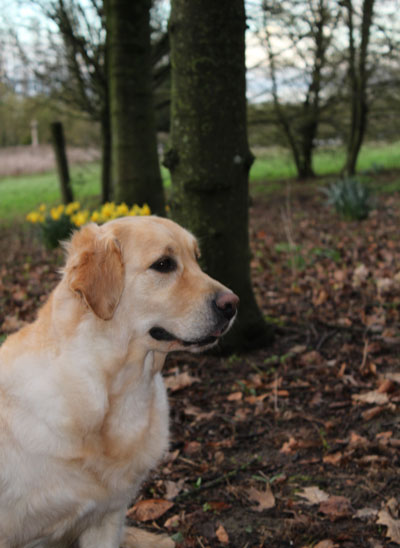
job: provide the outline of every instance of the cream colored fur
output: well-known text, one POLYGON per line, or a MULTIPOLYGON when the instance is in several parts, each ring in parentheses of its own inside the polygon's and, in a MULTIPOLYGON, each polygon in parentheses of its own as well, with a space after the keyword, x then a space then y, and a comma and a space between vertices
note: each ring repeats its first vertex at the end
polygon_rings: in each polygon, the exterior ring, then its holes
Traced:
MULTIPOLYGON (((156 466, 168 447, 168 406, 166 392, 160 372, 167 352, 184 348, 182 341, 197 341, 215 332, 215 321, 210 301, 214 295, 227 289, 201 271, 196 261, 197 245, 192 235, 171 221, 150 217, 119 219, 102 226, 90 225, 76 233, 67 247, 67 261, 61 280, 40 312, 36 321, 8 338, 0 349, 0 548, 45 548, 78 546, 82 548, 161 548, 174 545, 171 540, 130 528, 124 529, 125 511, 149 470, 156 466), (177 268, 164 274, 151 266, 162 257, 174 258, 177 268), (148 333, 153 326, 159 326, 177 336, 173 341, 156 340, 148 333)), ((187 348, 193 352, 203 349, 200 345, 193 344, 187 348)))

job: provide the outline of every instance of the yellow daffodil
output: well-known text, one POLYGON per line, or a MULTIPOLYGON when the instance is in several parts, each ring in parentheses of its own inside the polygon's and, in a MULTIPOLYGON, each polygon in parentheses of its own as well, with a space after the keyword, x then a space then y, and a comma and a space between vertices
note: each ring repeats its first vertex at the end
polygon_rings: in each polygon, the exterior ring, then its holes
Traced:
POLYGON ((87 210, 81 210, 83 211, 78 211, 78 212, 71 216, 71 220, 75 226, 80 227, 84 225, 88 220, 89 216, 89 211, 87 210))
POLYGON ((128 215, 129 211, 129 210, 128 206, 124 203, 122 203, 116 207, 116 216, 119 217, 125 216, 128 215))
POLYGON ((134 204, 130 210, 129 210, 128 214, 129 216, 133 216, 140 215, 140 212, 141 210, 139 206, 135 204, 135 206, 134 204))
POLYGON ((107 202, 102 206, 101 210, 101 214, 104 219, 104 220, 108 220, 114 218, 115 208, 115 204, 112 202, 107 202))
POLYGON ((62 204, 58 205, 60 206, 54 207, 50 210, 50 215, 52 219, 56 221, 59 220, 64 211, 64 205, 62 204))
POLYGON ((146 204, 144 204, 140 211, 140 215, 144 216, 152 214, 151 213, 151 211, 148 205, 146 204))
POLYGON ((42 203, 39 207, 39 211, 42 213, 44 213, 46 210, 46 206, 47 208, 46 204, 42 203))
POLYGON ((36 223, 40 221, 40 213, 36 211, 31 211, 33 212, 28 213, 26 217, 26 219, 27 221, 35 224, 36 223))
POLYGON ((65 208, 65 213, 70 216, 71 215, 80 209, 80 202, 76 201, 72 202, 70 202, 65 208))
POLYGON ((91 216, 91 221, 97 223, 101 221, 101 216, 99 212, 98 211, 94 211, 91 216))

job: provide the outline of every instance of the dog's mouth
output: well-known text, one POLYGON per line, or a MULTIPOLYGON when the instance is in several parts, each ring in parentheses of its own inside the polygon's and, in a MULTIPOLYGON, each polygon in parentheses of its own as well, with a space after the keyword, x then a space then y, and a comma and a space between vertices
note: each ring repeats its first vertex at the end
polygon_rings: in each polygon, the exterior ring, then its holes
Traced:
POLYGON ((222 333, 216 333, 203 338, 192 340, 184 340, 177 337, 161 327, 154 327, 150 329, 149 333, 151 337, 158 341, 173 342, 177 342, 185 347, 197 346, 198 347, 210 345, 216 342, 222 333))

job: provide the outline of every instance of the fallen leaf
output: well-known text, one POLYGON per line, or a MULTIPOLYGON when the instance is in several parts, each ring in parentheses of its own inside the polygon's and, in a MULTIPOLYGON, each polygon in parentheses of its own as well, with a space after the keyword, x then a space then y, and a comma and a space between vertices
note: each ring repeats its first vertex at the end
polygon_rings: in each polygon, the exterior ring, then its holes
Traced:
POLYGON ((387 527, 386 537, 387 537, 393 542, 400 545, 400 520, 392 518, 388 511, 384 509, 379 512, 378 517, 377 524, 383 525, 387 527))
POLYGON ((286 454, 293 454, 298 448, 298 443, 296 439, 292 437, 290 437, 290 438, 286 443, 285 441, 282 447, 281 446, 280 452, 286 454))
POLYGON ((385 446, 387 446, 389 443, 393 435, 393 431, 387 431, 385 432, 377 433, 376 436, 375 436, 380 445, 385 446))
POLYGON ((305 345, 295 345, 294 347, 290 348, 289 353, 289 354, 293 354, 297 355, 303 353, 307 350, 307 346, 305 345))
POLYGON ((326 500, 322 501, 319 506, 319 512, 323 513, 329 517, 331 521, 335 521, 339 519, 351 516, 354 512, 349 499, 343 496, 331 496, 326 500))
POLYGON ((357 510, 358 511, 354 514, 353 519, 356 519, 367 520, 371 518, 375 518, 378 514, 378 510, 377 509, 365 507, 365 508, 357 510))
POLYGON ((390 379, 384 379, 382 383, 379 386, 377 390, 378 393, 389 393, 393 390, 395 385, 394 382, 390 379))
POLYGON ((164 526, 167 529, 175 528, 179 526, 181 520, 181 516, 180 514, 176 514, 172 516, 165 521, 164 526))
POLYGON ((278 390, 277 393, 278 396, 281 397, 289 397, 290 394, 289 393, 287 390, 278 390))
POLYGON ((196 377, 191 376, 186 372, 184 372, 179 374, 170 376, 164 379, 165 385, 171 392, 175 392, 190 386, 194 383, 200 380, 196 377))
POLYGON ((323 457, 323 462, 326 464, 331 464, 335 466, 341 465, 340 464, 342 460, 343 456, 344 455, 340 452, 335 452, 337 453, 330 454, 323 457))
POLYGON ((184 479, 180 479, 180 480, 176 482, 168 480, 164 482, 166 490, 165 494, 165 498, 168 500, 172 500, 173 499, 182 491, 185 481, 184 479))
POLYGON ((317 391, 318 392, 315 392, 312 398, 309 403, 309 406, 312 407, 316 407, 321 405, 323 401, 323 397, 321 392, 317 391))
POLYGON ((18 330, 23 327, 27 323, 23 321, 14 316, 6 316, 2 324, 1 325, 1 331, 5 332, 6 333, 10 333, 18 330))
POLYGON ((359 402, 364 403, 379 405, 383 405, 388 403, 389 399, 386 393, 381 393, 376 390, 361 394, 353 394, 352 399, 359 402))
POLYGON ((392 279, 385 277, 387 278, 382 278, 376 279, 376 283, 379 296, 380 295, 384 295, 390 293, 393 289, 394 285, 394 281, 392 279))
POLYGON ((173 502, 162 499, 149 499, 140 501, 127 511, 127 516, 136 520, 136 521, 143 522, 157 519, 167 512, 174 504, 173 502))
POLYGON ((340 545, 335 544, 332 540, 328 539, 321 541, 318 544, 314 545, 314 548, 336 548, 340 545))
POLYGON ((370 444, 369 443, 368 439, 364 437, 357 434, 356 432, 352 431, 350 434, 349 446, 350 444, 351 448, 366 447, 370 444))
POLYGON ((221 526, 220 524, 215 533, 218 540, 223 544, 228 544, 229 542, 229 537, 225 529, 222 525, 221 526))
POLYGON ((354 270, 352 280, 352 284, 354 288, 360 287, 366 280, 369 274, 369 270, 368 269, 364 264, 361 264, 354 270))
POLYGON ((234 392, 228 395, 227 398, 228 401, 240 401, 243 397, 243 393, 239 391, 240 392, 234 392))
POLYGON ((323 362, 323 358, 321 354, 317 351, 314 350, 302 355, 300 360, 302 364, 303 365, 308 366, 312 366, 321 365, 323 362))
MULTIPOLYGON (((245 398, 245 401, 248 403, 253 404, 251 405, 257 404, 265 400, 270 394, 266 393, 262 394, 258 395, 260 396, 249 396, 245 398)), ((279 392, 278 390, 278 394, 279 396, 279 392)))
POLYGON ((362 418, 366 421, 368 421, 372 419, 378 415, 382 412, 384 408, 381 406, 376 406, 367 410, 362 413, 362 418))
POLYGON ((380 469, 388 466, 388 458, 384 456, 378 455, 365 455, 355 460, 358 464, 367 466, 373 468, 371 467, 379 468, 380 469))
POLYGON ((231 508, 231 505, 223 501, 210 501, 212 502, 208 502, 210 509, 216 512, 220 512, 227 509, 231 508))
POLYGON ((384 548, 383 544, 379 541, 375 539, 371 539, 369 542, 370 542, 370 548, 384 548))
POLYGON ((400 384, 400 373, 396 373, 393 372, 389 373, 385 373, 384 377, 395 382, 396 383, 400 384))
POLYGON ((311 505, 318 504, 329 499, 329 495, 323 491, 317 486, 309 486, 311 487, 306 487, 301 491, 296 493, 296 495, 306 499, 307 503, 311 505))
POLYGON ((194 422, 196 422, 204 420, 211 420, 215 415, 215 411, 205 412, 200 408, 195 406, 194 406, 189 405, 184 408, 184 411, 185 415, 194 417, 194 422))
POLYGON ((390 513, 394 518, 398 518, 399 516, 399 504, 396 498, 394 497, 392 497, 387 501, 386 506, 390 513))
POLYGON ((184 446, 183 451, 186 455, 193 455, 200 452, 202 443, 195 441, 188 441, 190 442, 186 442, 184 446))
POLYGON ((323 289, 318 293, 318 294, 313 297, 312 301, 314 306, 320 306, 326 302, 328 300, 329 296, 327 292, 323 289))
POLYGON ((247 494, 249 499, 253 501, 259 504, 250 508, 253 510, 259 512, 273 508, 275 505, 275 498, 272 492, 271 488, 269 484, 267 484, 265 491, 260 491, 254 488, 250 488, 247 494))
MULTIPOLYGON (((148 531, 141 531, 142 545, 149 546, 157 546, 157 548, 175 548, 175 542, 170 538, 166 535, 158 533, 152 533, 148 531)), ((137 546, 137 527, 124 527, 124 539, 121 545, 121 548, 127 548, 133 546, 137 546)))

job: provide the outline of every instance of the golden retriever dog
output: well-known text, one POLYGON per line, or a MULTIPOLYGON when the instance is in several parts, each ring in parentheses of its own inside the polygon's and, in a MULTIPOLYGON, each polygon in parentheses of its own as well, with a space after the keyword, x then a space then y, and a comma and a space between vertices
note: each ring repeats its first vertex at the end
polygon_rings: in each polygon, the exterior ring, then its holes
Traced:
POLYGON ((160 372, 168 352, 179 350, 197 352, 210 347, 229 329, 236 315, 238 300, 236 295, 203 272, 197 263, 198 249, 195 238, 172 221, 155 217, 132 217, 114 220, 102 226, 90 224, 74 234, 67 246, 67 257, 61 280, 39 313, 37 320, 9 337, 0 349, 0 548, 24 548, 77 547, 81 548, 154 547, 170 546, 173 541, 131 528, 124 528, 125 511, 146 475, 159 461, 168 448, 168 406, 166 392, 160 372))

